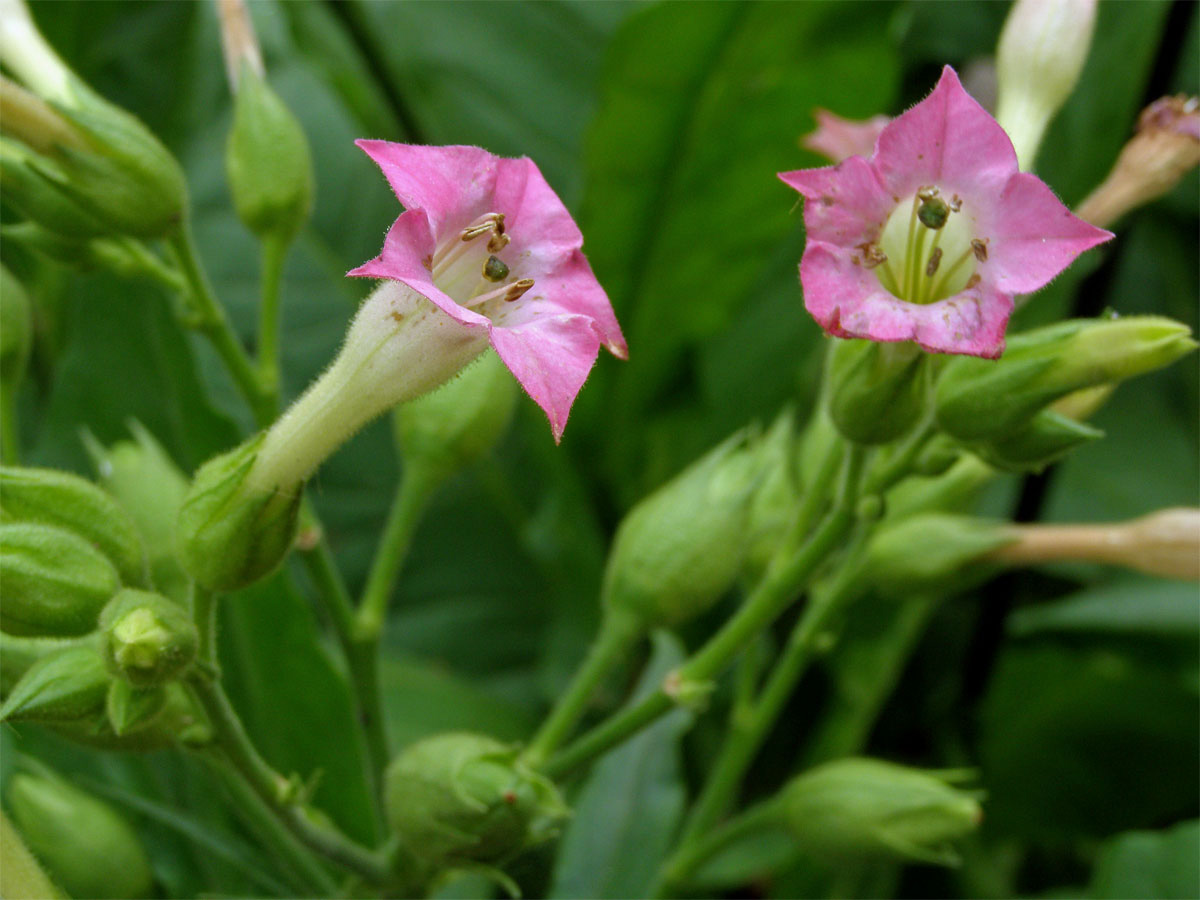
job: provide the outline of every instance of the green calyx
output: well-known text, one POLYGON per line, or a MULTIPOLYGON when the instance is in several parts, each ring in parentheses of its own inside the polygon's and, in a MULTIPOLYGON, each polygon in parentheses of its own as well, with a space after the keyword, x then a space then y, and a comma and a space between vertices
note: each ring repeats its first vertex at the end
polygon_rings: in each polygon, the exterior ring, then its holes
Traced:
POLYGON ((928 391, 927 379, 924 375, 928 356, 912 343, 886 344, 862 340, 838 340, 831 346, 827 372, 829 393, 828 412, 834 424, 843 436, 857 443, 871 445, 889 443, 914 427, 924 412, 928 391))
POLYGON ((158 685, 180 676, 196 657, 199 640, 197 630, 186 610, 168 598, 142 590, 125 589, 118 593, 104 608, 99 623, 103 638, 104 657, 110 671, 138 688, 158 685))

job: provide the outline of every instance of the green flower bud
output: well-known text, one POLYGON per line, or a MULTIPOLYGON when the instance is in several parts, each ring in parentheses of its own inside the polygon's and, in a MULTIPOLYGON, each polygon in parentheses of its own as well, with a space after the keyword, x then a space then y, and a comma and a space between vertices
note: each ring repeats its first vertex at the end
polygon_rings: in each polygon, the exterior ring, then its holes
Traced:
POLYGON ((0 707, 0 721, 27 720, 46 722, 77 720, 103 710, 110 680, 101 655, 92 642, 56 651, 34 662, 15 685, 0 707))
POLYGON ((1015 472, 1039 472, 1077 447, 1103 437, 1105 432, 1045 408, 1014 434, 988 443, 974 445, 972 449, 983 459, 999 469, 1015 472))
POLYGON ((444 385, 421 397, 397 407, 394 416, 396 440, 406 465, 413 466, 439 480, 465 468, 488 453, 503 436, 510 424, 518 393, 515 380, 495 352, 489 350, 444 385))
POLYGON ((61 182, 67 176, 49 160, 40 156, 22 144, 5 138, 0 138, 0 183, 6 200, 23 216, 63 242, 67 246, 80 246, 81 242, 105 235, 109 230, 61 188, 61 182))
POLYGON ((0 629, 16 635, 72 636, 94 631, 100 610, 120 587, 119 575, 112 562, 84 538, 55 526, 31 523, 0 523, 0 581, 4 586, 4 598, 0 608, 0 629))
POLYGON ((993 568, 979 564, 980 559, 998 548, 1014 541, 1015 537, 1005 525, 967 516, 931 512, 915 515, 880 527, 870 540, 861 572, 882 592, 890 596, 909 595, 917 592, 943 588, 950 582, 973 576, 980 581, 991 575, 993 568))
POLYGON ((166 704, 167 693, 164 686, 136 687, 128 681, 118 678, 110 683, 105 702, 105 712, 110 725, 115 735, 121 737, 145 728, 163 712, 166 704))
POLYGON ((149 896, 153 888, 153 876, 146 853, 133 829, 110 805, 56 776, 18 773, 11 778, 7 793, 8 805, 13 819, 33 851, 46 867, 51 877, 73 897, 102 898, 137 898, 149 896))
POLYGON ((0 521, 30 522, 56 526, 80 536, 105 555, 115 566, 124 584, 138 585, 146 584, 146 560, 139 534, 130 517, 110 495, 98 486, 74 474, 53 469, 0 467, 0 521))
POLYGON ((24 375, 33 341, 32 308, 28 297, 20 281, 5 268, 0 265, 0 378, 5 390, 14 390, 24 375))
POLYGON ((883 444, 894 440, 915 426, 923 411, 927 390, 926 380, 922 375, 926 355, 911 343, 889 344, 860 340, 836 340, 831 352, 827 376, 829 383, 829 414, 835 426, 846 438, 861 444, 883 444))
POLYGON ((798 473, 794 417, 790 409, 780 415, 762 440, 759 451, 761 466, 765 472, 762 481, 751 500, 748 524, 750 540, 744 569, 750 580, 754 581, 766 570, 794 518, 801 496, 798 473))
POLYGON ((263 436, 259 435, 231 451, 206 462, 198 471, 181 508, 178 523, 179 550, 184 567, 197 582, 211 590, 227 591, 243 587, 265 576, 280 564, 294 540, 301 497, 300 484, 281 490, 264 490, 246 485, 247 477, 254 465, 263 436))
POLYGON ((65 896, 57 886, 52 883, 26 845, 24 840, 3 811, 0 811, 0 897, 10 898, 47 898, 57 900, 65 896))
POLYGON ((235 207, 242 222, 258 236, 273 234, 289 241, 303 225, 312 209, 314 186, 313 170, 307 141, 298 121, 261 75, 249 63, 242 63, 234 106, 234 120, 226 151, 226 169, 235 207))
POLYGON ((0 630, 0 698, 6 697, 13 687, 33 664, 42 658, 60 650, 81 645, 95 640, 91 635, 80 638, 35 637, 12 635, 0 630))
POLYGON ((963 454, 950 468, 940 475, 932 477, 913 477, 903 480, 886 495, 886 521, 894 522, 920 512, 931 511, 960 511, 968 509, 975 501, 983 487, 997 475, 994 469, 972 454, 963 454))
POLYGON ((68 721, 45 723, 68 740, 93 748, 126 752, 151 752, 179 746, 202 747, 212 743, 213 735, 210 723, 191 695, 176 681, 157 688, 138 689, 119 678, 110 683, 104 705, 89 715, 68 721), (122 697, 115 685, 122 685, 129 690, 129 695, 122 697), (159 697, 162 704, 156 713, 159 697), (118 734, 117 725, 125 730, 118 734))
POLYGON ((1081 389, 1119 381, 1162 368, 1196 348, 1186 325, 1165 318, 1149 316, 1102 320, 1070 320, 1013 337, 1004 356, 998 362, 960 356, 947 365, 937 383, 935 404, 938 424, 949 434, 964 441, 986 441, 1011 435, 1053 401, 1081 389))
POLYGON ((499 864, 528 847, 552 837, 567 811, 555 786, 517 761, 517 749, 485 736, 467 733, 448 733, 427 738, 408 747, 391 762, 385 775, 385 798, 388 821, 401 844, 415 849, 432 864, 446 867, 472 863, 499 864))
POLYGON ((914 461, 912 468, 914 473, 930 477, 936 477, 947 471, 963 456, 961 445, 944 435, 939 434, 927 442, 914 461))
POLYGON ((134 589, 124 589, 111 599, 100 615, 99 626, 103 636, 102 648, 109 671, 138 687, 156 686, 179 676, 195 659, 199 641, 197 629, 186 610, 162 595, 134 589))
POLYGON ((96 469, 100 483, 132 517, 146 548, 153 583, 159 591, 178 600, 185 599, 189 581, 176 554, 175 527, 189 484, 186 476, 149 432, 136 421, 129 425, 134 441, 120 441, 105 450, 89 433, 84 433, 84 443, 96 469))
POLYGON ((975 793, 953 787, 962 774, 918 770, 867 758, 848 758, 822 765, 793 779, 777 798, 779 809, 791 833, 811 855, 832 860, 893 859, 952 865, 959 860, 950 843, 967 836, 977 828, 983 816, 975 793))
POLYGON ((619 525, 608 559, 603 590, 604 603, 613 610, 626 613, 641 621, 646 629, 676 626, 708 610, 733 584, 743 565, 749 542, 749 509, 759 477, 758 454, 747 446, 744 433, 728 439, 635 506, 619 525))

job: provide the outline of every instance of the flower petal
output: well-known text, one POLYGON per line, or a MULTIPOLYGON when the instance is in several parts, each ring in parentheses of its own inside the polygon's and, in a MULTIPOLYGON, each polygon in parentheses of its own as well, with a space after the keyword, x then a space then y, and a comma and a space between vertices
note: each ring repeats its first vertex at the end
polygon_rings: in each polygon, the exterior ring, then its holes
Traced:
MULTIPOLYGON (((569 314, 585 316, 592 320, 593 326, 604 346, 618 358, 627 359, 628 353, 627 346, 606 293, 596 279, 584 255, 578 250, 574 250, 565 262, 548 275, 536 279, 534 287, 513 306, 521 305, 520 314, 511 318, 513 322, 525 320, 527 310, 536 309, 539 305, 569 314)), ((504 324, 503 311, 496 320, 498 324, 504 324)))
POLYGON ((848 248, 877 239, 884 223, 896 201, 883 186, 871 165, 860 157, 852 156, 836 166, 779 173, 778 177, 805 197, 804 220, 809 241, 817 240, 848 248))
POLYGON ((1064 270, 1079 254, 1112 238, 1112 233, 1094 226, 1073 215, 1041 180, 1032 174, 1018 173, 1011 177, 993 206, 989 217, 977 219, 981 234, 989 237, 988 262, 981 264, 981 272, 988 270, 985 277, 1000 290, 1007 293, 1027 293, 1038 290, 1064 270))
POLYGON ((433 146, 402 144, 379 140, 359 140, 355 142, 379 166, 400 202, 409 210, 423 209, 427 214, 432 232, 439 236, 465 225, 484 213, 492 211, 498 164, 515 161, 501 159, 480 148, 468 146, 433 146))
POLYGON ((919 305, 900 300, 882 288, 872 272, 852 262, 851 254, 840 248, 818 242, 809 244, 802 258, 800 269, 806 307, 826 331, 834 336, 860 338, 885 342, 914 341, 928 351, 995 358, 1003 351, 1005 328, 1013 307, 1012 297, 982 284, 935 304, 919 305))
POLYGON ((573 402, 586 379, 598 355, 600 339, 591 319, 584 315, 539 316, 515 327, 493 327, 491 335, 492 345, 527 393, 546 412, 556 442, 560 441, 573 402))
POLYGON ((813 113, 817 128, 802 138, 801 142, 804 147, 824 156, 836 163, 855 155, 869 157, 873 153, 878 136, 890 121, 890 116, 877 115, 865 120, 853 120, 844 118, 824 109, 816 108, 813 113))
POLYGON ((349 276, 382 278, 400 282, 422 294, 448 315, 463 324, 486 327, 489 323, 487 318, 459 304, 433 284, 430 268, 432 255, 435 245, 426 211, 418 208, 403 213, 389 229, 380 255, 347 273, 349 276))
POLYGON ((518 256, 529 252, 542 268, 583 245, 583 237, 572 217, 558 196, 545 180, 536 165, 527 156, 519 159, 498 158, 493 200, 496 210, 506 214, 506 229, 511 239, 509 251, 518 256))
POLYGON ((1016 153, 1008 136, 990 114, 964 90, 954 70, 946 65, 936 87, 930 95, 891 122, 879 135, 872 162, 886 188, 897 197, 909 196, 922 186, 937 185, 946 193, 953 191, 976 197, 998 194, 1007 180, 1018 168, 1016 153))

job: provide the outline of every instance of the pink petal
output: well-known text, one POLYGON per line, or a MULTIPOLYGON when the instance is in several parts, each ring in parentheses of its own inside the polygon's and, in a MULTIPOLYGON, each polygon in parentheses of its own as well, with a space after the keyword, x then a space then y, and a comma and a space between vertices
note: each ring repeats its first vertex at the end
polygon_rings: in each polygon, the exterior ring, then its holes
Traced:
POLYGON ((828 333, 840 337, 853 337, 885 342, 914 341, 928 351, 996 358, 1003 350, 1005 328, 1013 307, 1012 297, 983 284, 937 303, 920 305, 900 300, 882 288, 873 272, 853 263, 849 251, 819 242, 809 244, 803 255, 800 268, 806 307, 828 333))
POLYGON ((1006 181, 1018 168, 1016 153, 1008 136, 988 112, 966 93, 953 69, 946 65, 936 87, 929 96, 892 121, 879 136, 872 162, 889 191, 901 199, 923 186, 938 185, 944 193, 956 192, 976 197, 999 193, 1006 181))
POLYGON ((493 195, 497 178, 498 163, 507 162, 478 147, 413 145, 377 140, 359 140, 355 142, 380 167, 397 197, 407 210, 423 209, 427 214, 432 232, 439 236, 453 229, 461 228, 480 215, 493 210, 493 195))
POLYGON ((895 205, 895 198, 884 188, 870 163, 854 155, 835 166, 780 173, 778 177, 805 197, 804 219, 809 241, 818 240, 848 248, 877 239, 884 223, 895 205))
POLYGON ((570 214, 558 196, 545 180, 536 165, 529 158, 511 159, 498 158, 494 195, 495 210, 506 213, 506 229, 511 238, 510 251, 518 256, 527 253, 543 268, 582 246, 583 237, 570 214))
POLYGON ((987 262, 981 263, 978 272, 1001 291, 1008 293, 1028 293, 1040 289, 1067 267, 1079 254, 1112 238, 1112 233, 1095 227, 1073 215, 1041 180, 1031 174, 1017 173, 1008 181, 989 215, 976 219, 981 235, 989 238, 987 262))
POLYGON ((618 358, 626 359, 628 355, 627 346, 606 293, 596 279, 584 255, 578 250, 574 250, 564 263, 547 276, 536 279, 534 287, 521 300, 531 305, 542 300, 564 312, 588 317, 605 347, 618 358))
POLYGON ((462 324, 488 327, 489 319, 460 305, 433 284, 429 266, 435 245, 426 211, 418 208, 403 213, 389 229, 380 256, 348 272, 348 276, 383 278, 402 282, 426 297, 444 312, 462 324))
POLYGON ((866 120, 858 121, 844 118, 826 110, 819 108, 813 111, 817 126, 816 130, 804 136, 800 141, 803 146, 830 159, 836 163, 852 156, 870 157, 874 151, 877 138, 884 128, 891 120, 887 115, 877 115, 866 120))
POLYGON ((590 318, 579 315, 540 316, 513 327, 493 327, 490 339, 498 354, 529 395, 547 414, 556 443, 560 441, 573 402, 586 379, 598 355, 600 340, 590 318))

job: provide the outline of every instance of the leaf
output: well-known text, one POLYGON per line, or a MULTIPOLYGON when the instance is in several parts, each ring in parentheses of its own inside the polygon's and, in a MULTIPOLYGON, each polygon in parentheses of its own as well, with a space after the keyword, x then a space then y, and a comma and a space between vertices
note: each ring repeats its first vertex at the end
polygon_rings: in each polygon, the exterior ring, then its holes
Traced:
POLYGON ((1050 634, 1105 634, 1171 638, 1195 645, 1200 636, 1200 620, 1197 616, 1196 589, 1194 584, 1147 578, 1126 578, 1077 593, 1056 602, 1021 608, 1009 619, 1009 628, 1014 636, 1026 637, 1050 634))
POLYGON ((1118 900, 1122 898, 1139 897, 1186 900, 1200 896, 1200 855, 1196 852, 1200 843, 1200 821, 1193 820, 1162 831, 1124 833, 1109 840, 1100 848, 1087 895, 1102 900, 1118 900))
MULTIPOLYGON (((684 811, 685 795, 679 761, 679 740, 690 724, 691 715, 678 708, 603 758, 594 768, 575 799, 574 817, 563 838, 549 896, 564 898, 614 898, 646 896, 656 871, 666 856, 684 811)), ((635 700, 656 690, 668 672, 685 658, 682 647, 674 636, 662 631, 654 636, 654 653, 635 691, 635 700)))

